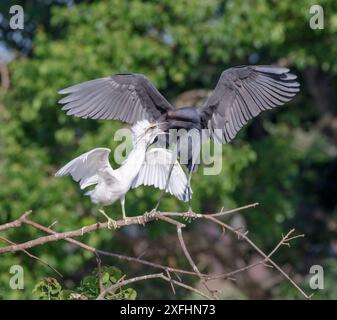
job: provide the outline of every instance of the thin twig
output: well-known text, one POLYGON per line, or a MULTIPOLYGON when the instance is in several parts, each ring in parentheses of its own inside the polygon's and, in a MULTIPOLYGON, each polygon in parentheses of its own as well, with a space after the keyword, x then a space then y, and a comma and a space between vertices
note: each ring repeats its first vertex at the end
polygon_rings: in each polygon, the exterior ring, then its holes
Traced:
POLYGON ((17 219, 11 222, 4 224, 0 225, 0 231, 4 231, 11 228, 20 227, 25 219, 32 213, 32 210, 29 210, 24 213, 17 219))
MULTIPOLYGON (((20 250, 23 252, 28 256, 31 258, 36 260, 45 265, 51 269, 55 272, 62 278, 63 278, 63 276, 58 270, 51 266, 51 265, 40 258, 32 254, 26 250, 20 250)), ((0 235, 0 240, 4 241, 5 242, 10 243, 11 245, 15 245, 17 244, 8 239, 1 236, 0 235)))
POLYGON ((311 298, 290 278, 290 276, 286 273, 272 260, 249 238, 247 237, 246 233, 243 233, 223 222, 211 216, 205 216, 205 219, 211 220, 212 221, 226 229, 227 229, 236 234, 237 236, 242 238, 251 246, 261 255, 272 265, 301 293, 306 299, 307 299, 311 298))
POLYGON ((100 293, 104 291, 104 288, 102 280, 102 272, 101 263, 101 259, 98 252, 96 251, 95 253, 97 265, 97 275, 99 284, 100 292, 100 293))
POLYGON ((207 284, 205 279, 201 273, 200 272, 193 260, 187 248, 183 238, 182 231, 181 227, 177 226, 177 233, 180 244, 186 258, 194 271, 195 272, 196 272, 205 288, 206 288, 211 295, 214 299, 218 299, 217 298, 215 294, 215 291, 209 288, 208 284, 207 284))
POLYGON ((183 283, 169 278, 162 273, 158 273, 156 274, 150 274, 127 279, 112 285, 106 289, 101 293, 99 295, 96 300, 103 300, 107 294, 112 292, 116 290, 117 289, 129 284, 141 281, 157 278, 159 278, 171 283, 173 283, 186 289, 198 294, 203 297, 207 299, 212 299, 197 289, 194 288, 183 283))
POLYGON ((293 229, 289 231, 285 237, 282 237, 278 244, 274 247, 272 251, 267 255, 268 259, 266 259, 266 258, 254 263, 233 271, 231 272, 215 275, 206 277, 206 279, 210 280, 231 278, 232 276, 247 270, 255 267, 256 266, 263 264, 265 265, 266 261, 273 255, 274 255, 277 250, 286 242, 288 242, 296 238, 304 236, 302 235, 298 235, 290 238, 289 236, 296 230, 293 229))
POLYGON ((233 209, 225 211, 222 211, 222 210, 218 213, 210 214, 208 215, 215 217, 227 215, 233 213, 247 209, 252 208, 254 208, 258 206, 260 204, 256 202, 256 203, 251 204, 240 207, 233 209))

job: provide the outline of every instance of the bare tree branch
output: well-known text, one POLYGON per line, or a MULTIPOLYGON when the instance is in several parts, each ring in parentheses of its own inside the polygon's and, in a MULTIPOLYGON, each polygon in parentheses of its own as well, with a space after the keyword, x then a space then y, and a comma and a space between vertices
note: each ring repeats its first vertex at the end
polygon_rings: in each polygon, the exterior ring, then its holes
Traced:
POLYGON ((116 221, 116 226, 119 228, 128 225, 144 225, 149 222, 158 219, 173 225, 176 227, 178 239, 183 252, 193 271, 184 270, 154 263, 146 260, 97 249, 86 244, 74 238, 102 229, 108 229, 108 223, 97 223, 80 228, 75 230, 63 232, 57 232, 48 227, 46 227, 28 219, 31 211, 26 212, 16 220, 2 225, 0 225, 0 231, 21 227, 23 225, 29 225, 49 234, 32 240, 18 244, 12 242, 8 240, 9 245, 0 248, 0 254, 22 251, 28 254, 27 249, 42 245, 51 242, 62 240, 69 242, 83 249, 91 252, 95 255, 97 264, 97 275, 99 279, 100 291, 98 299, 103 299, 109 293, 117 289, 134 282, 147 280, 155 278, 159 278, 170 283, 172 289, 175 294, 174 284, 198 294, 208 299, 217 299, 216 292, 209 287, 208 282, 218 278, 231 279, 233 275, 243 272, 260 264, 267 266, 271 266, 277 270, 306 298, 310 298, 290 277, 286 272, 274 262, 271 258, 279 249, 283 244, 289 246, 289 242, 304 235, 290 236, 294 233, 294 229, 288 232, 268 255, 263 252, 247 235, 248 231, 241 231, 242 228, 234 228, 218 219, 229 214, 257 206, 259 204, 255 203, 249 205, 234 209, 211 214, 196 214, 188 212, 156 212, 149 215, 142 216, 130 217, 125 220, 121 219, 116 221), (188 250, 181 230, 187 226, 173 218, 182 217, 189 220, 196 219, 208 220, 220 226, 223 230, 227 230, 246 242, 257 252, 264 258, 260 261, 225 274, 221 274, 209 275, 201 273, 188 250), (162 270, 164 272, 145 275, 127 279, 122 279, 108 288, 104 288, 101 279, 101 260, 100 256, 107 256, 138 263, 162 270), (183 283, 179 277, 179 281, 171 279, 170 272, 198 277, 208 292, 208 295, 183 283))
POLYGON ((261 250, 251 239, 247 237, 247 232, 243 233, 226 224, 211 216, 205 216, 205 218, 214 222, 226 229, 229 230, 238 236, 238 238, 242 238, 243 239, 255 249, 258 253, 264 257, 267 262, 268 262, 280 272, 285 278, 289 280, 292 285, 307 299, 310 299, 310 296, 309 296, 291 279, 289 275, 285 273, 282 269, 261 250))
POLYGON ((304 237, 304 235, 303 234, 291 237, 289 236, 296 230, 292 229, 284 236, 282 238, 278 244, 275 247, 268 255, 268 259, 266 258, 262 260, 233 271, 231 272, 226 273, 212 276, 208 276, 207 279, 211 280, 216 279, 223 279, 230 278, 235 275, 241 272, 245 271, 261 264, 266 265, 266 263, 271 256, 283 245, 296 238, 300 237, 304 237))

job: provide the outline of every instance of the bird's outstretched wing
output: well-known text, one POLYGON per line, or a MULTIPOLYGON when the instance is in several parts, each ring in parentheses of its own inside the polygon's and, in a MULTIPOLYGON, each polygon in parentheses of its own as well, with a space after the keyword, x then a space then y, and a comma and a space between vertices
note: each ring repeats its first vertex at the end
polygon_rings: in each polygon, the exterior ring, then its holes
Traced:
POLYGON ((136 189, 139 185, 152 186, 164 190, 165 188, 171 164, 174 163, 173 168, 168 187, 166 191, 183 201, 188 201, 188 190, 187 186, 188 182, 185 174, 178 161, 174 159, 173 152, 163 148, 153 148, 146 152, 146 158, 137 176, 134 180, 131 187, 136 189))
POLYGON ((62 176, 70 174, 74 180, 80 184, 81 190, 89 186, 97 184, 101 179, 113 181, 114 177, 112 174, 113 170, 109 162, 109 155, 111 150, 107 148, 97 148, 90 151, 79 156, 71 161, 63 167, 58 171, 56 172, 55 176, 62 176))
POLYGON ((102 119, 111 119, 120 120, 132 124, 140 120, 146 119, 152 122, 160 117, 161 114, 170 109, 175 109, 161 94, 149 80, 148 78, 141 74, 118 74, 112 76, 84 82, 64 89, 59 92, 59 94, 69 94, 58 102, 64 105, 62 109, 67 111, 67 115, 72 115, 83 118, 102 119))
POLYGON ((263 111, 278 106, 282 105, 291 100, 299 90, 299 83, 295 81, 296 75, 289 73, 289 69, 280 67, 268 66, 243 66, 227 69, 222 73, 216 87, 205 103, 204 106, 200 107, 199 111, 207 126, 210 130, 210 134, 216 142, 223 143, 227 143, 232 140, 240 129, 251 119, 255 117, 263 111))

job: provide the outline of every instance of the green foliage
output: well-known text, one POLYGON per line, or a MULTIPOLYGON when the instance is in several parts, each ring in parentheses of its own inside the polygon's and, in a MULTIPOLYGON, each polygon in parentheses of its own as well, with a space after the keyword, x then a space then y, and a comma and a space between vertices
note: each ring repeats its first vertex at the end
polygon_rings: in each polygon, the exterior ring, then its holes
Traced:
POLYGON ((63 300, 64 296, 62 288, 59 282, 54 278, 49 277, 44 279, 37 283, 32 292, 37 299, 42 300, 63 300))
MULTIPOLYGON (((49 277, 42 280, 37 283, 32 292, 35 297, 40 300, 87 300, 96 299, 100 293, 99 278, 96 269, 93 274, 84 277, 81 281, 81 285, 72 290, 63 289, 60 283, 55 278, 49 277)), ((100 277, 103 288, 106 289, 115 284, 122 278, 122 273, 118 268, 107 266, 103 266, 102 268, 100 277)), ((131 288, 119 288, 116 290, 105 295, 105 300, 136 300, 137 294, 135 290, 131 288)))

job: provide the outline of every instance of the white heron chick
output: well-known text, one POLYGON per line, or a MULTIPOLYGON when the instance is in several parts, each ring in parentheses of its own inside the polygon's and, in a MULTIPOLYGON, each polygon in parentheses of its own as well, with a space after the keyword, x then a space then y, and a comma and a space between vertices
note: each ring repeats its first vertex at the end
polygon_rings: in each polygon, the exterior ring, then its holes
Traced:
MULTIPOLYGON (((170 167, 170 164, 174 162, 172 177, 166 190, 179 199, 186 202, 188 198, 187 178, 179 163, 174 157, 172 151, 162 148, 152 148, 147 151, 147 147, 152 144, 157 135, 164 134, 158 128, 147 120, 140 120, 131 128, 132 134, 133 148, 128 157, 120 167, 114 170, 109 163, 109 155, 111 150, 107 148, 97 148, 81 155, 71 161, 58 171, 54 176, 62 176, 70 174, 74 180, 80 184, 80 188, 84 189, 95 184, 97 186, 84 194, 90 196, 92 202, 103 206, 107 206, 112 204, 119 199, 122 207, 123 218, 126 219, 125 206, 125 195, 131 188, 135 188, 141 185, 153 186, 162 190, 164 190, 170 167)), ((102 213, 108 218, 109 228, 113 225, 116 226, 115 222, 111 219, 101 210, 102 213)))

